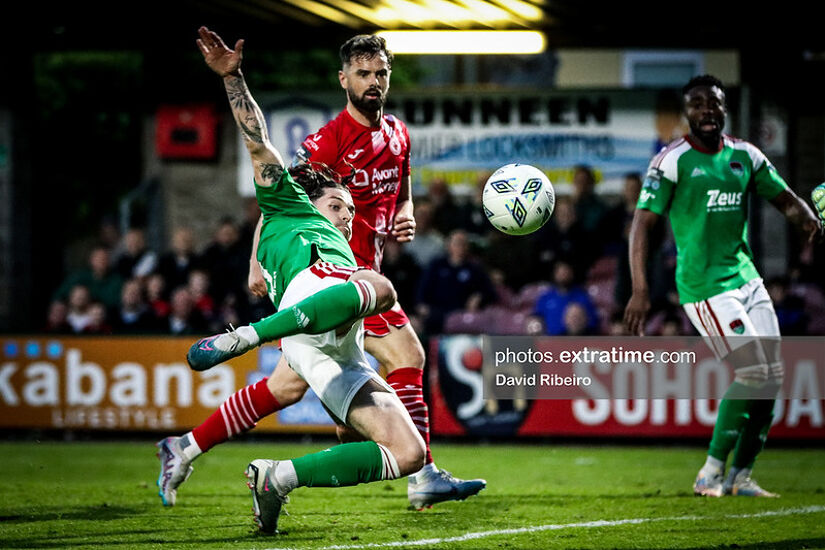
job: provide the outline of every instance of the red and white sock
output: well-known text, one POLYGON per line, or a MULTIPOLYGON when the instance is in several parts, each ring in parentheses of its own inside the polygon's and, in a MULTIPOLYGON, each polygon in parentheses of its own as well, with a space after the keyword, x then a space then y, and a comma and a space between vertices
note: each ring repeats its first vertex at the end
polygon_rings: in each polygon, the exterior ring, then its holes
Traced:
POLYGON ((267 386, 267 377, 254 384, 244 387, 233 394, 211 415, 200 425, 191 431, 192 438, 201 452, 205 452, 214 446, 254 427, 259 420, 281 409, 281 405, 272 395, 267 386))
POLYGON ((428 408, 423 395, 423 370, 413 367, 397 369, 389 373, 386 380, 396 393, 407 410, 415 426, 418 430, 426 445, 426 464, 431 464, 433 461, 430 449, 429 420, 428 408))

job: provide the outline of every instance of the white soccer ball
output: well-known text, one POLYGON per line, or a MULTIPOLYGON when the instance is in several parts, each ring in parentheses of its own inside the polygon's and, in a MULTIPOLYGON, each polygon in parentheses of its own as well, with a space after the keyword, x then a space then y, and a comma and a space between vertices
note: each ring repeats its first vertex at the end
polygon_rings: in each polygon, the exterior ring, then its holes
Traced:
POLYGON ((542 171, 530 165, 517 163, 503 166, 494 172, 487 181, 483 190, 482 201, 485 214, 494 227, 508 235, 524 235, 534 232, 546 223, 554 210, 555 196, 551 182, 542 171))

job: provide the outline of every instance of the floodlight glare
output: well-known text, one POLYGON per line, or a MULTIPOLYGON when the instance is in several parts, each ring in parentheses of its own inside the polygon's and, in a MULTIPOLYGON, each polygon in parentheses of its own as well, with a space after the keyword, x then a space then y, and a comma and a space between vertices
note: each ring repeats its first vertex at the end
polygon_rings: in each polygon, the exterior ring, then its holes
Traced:
POLYGON ((389 49, 395 54, 419 54, 423 55, 434 54, 536 54, 544 52, 546 48, 546 41, 543 33, 536 31, 491 30, 487 31, 454 31, 441 30, 437 31, 381 31, 376 34, 385 38, 389 49))

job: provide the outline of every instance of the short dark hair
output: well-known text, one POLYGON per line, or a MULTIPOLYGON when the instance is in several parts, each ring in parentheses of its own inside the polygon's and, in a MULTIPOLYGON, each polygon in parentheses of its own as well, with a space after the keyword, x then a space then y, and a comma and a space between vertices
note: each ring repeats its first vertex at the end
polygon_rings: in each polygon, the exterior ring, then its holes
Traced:
POLYGON ((303 187, 309 199, 314 201, 323 196, 326 188, 339 188, 349 192, 348 183, 352 178, 353 174, 343 177, 336 172, 324 163, 314 162, 309 163, 301 163, 297 165, 289 167, 288 170, 294 181, 303 187))
POLYGON ((376 35, 367 35, 363 34, 354 36, 345 42, 341 47, 339 51, 341 61, 344 66, 348 65, 351 61, 353 57, 358 58, 365 58, 369 59, 382 53, 386 56, 388 64, 391 68, 394 55, 387 48, 386 42, 384 38, 376 35))
POLYGON ((682 96, 687 95, 690 90, 700 86, 713 87, 717 87, 724 93, 726 93, 724 86, 720 80, 712 75, 705 74, 693 77, 682 89, 682 96))

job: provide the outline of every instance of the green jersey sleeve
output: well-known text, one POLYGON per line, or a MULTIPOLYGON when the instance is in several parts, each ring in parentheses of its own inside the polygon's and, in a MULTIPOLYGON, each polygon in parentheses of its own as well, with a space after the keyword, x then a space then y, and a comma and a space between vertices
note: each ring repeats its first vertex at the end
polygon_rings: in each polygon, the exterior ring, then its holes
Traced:
POLYGON ((750 154, 753 164, 753 182, 757 194, 761 197, 770 200, 774 198, 783 191, 790 188, 787 184, 763 153, 755 147, 751 146, 750 154))
POLYGON ((671 170, 667 148, 653 158, 646 174, 637 203, 637 208, 651 211, 660 215, 665 215, 670 207, 677 179, 675 167, 671 170))
POLYGON ((255 181, 256 198, 262 213, 266 217, 276 215, 293 214, 297 212, 309 212, 315 209, 302 187, 294 181, 288 171, 284 169, 279 179, 270 187, 261 187, 255 181))

